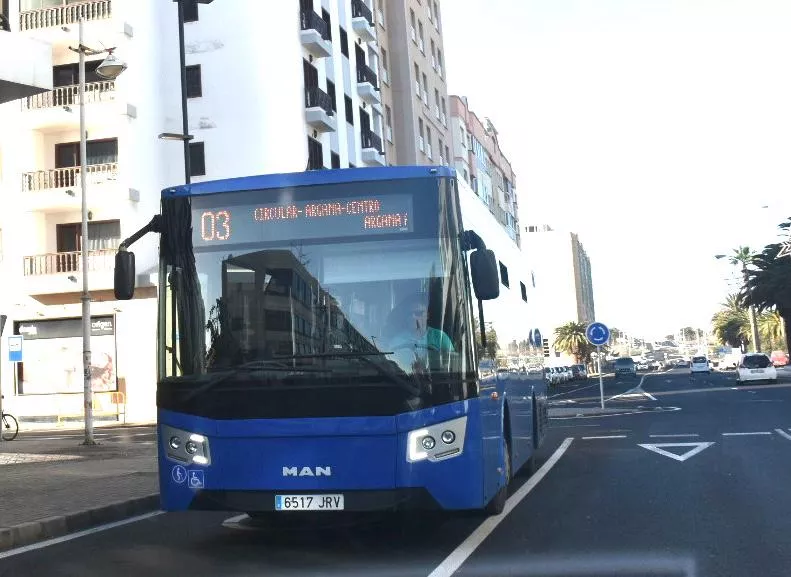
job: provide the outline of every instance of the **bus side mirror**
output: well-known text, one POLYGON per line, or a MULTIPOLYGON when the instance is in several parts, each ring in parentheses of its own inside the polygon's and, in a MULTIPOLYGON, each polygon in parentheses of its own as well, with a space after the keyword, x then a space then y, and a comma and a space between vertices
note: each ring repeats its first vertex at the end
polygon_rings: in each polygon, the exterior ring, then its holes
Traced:
POLYGON ((130 300, 134 297, 135 283, 135 257, 134 253, 124 250, 119 250, 116 254, 115 258, 114 279, 114 293, 116 300, 130 300))
POLYGON ((498 268, 497 260, 493 251, 489 249, 478 249, 470 254, 470 260, 472 283, 476 298, 480 300, 492 300, 498 298, 500 290, 498 268))

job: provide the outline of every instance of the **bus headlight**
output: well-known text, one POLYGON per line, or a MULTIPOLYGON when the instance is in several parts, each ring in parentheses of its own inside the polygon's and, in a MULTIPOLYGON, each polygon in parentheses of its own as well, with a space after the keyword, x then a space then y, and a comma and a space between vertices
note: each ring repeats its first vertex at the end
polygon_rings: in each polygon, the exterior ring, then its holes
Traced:
POLYGON ((467 416, 410 431, 407 436, 407 453, 406 458, 408 462, 416 462, 427 460, 434 462, 458 456, 462 453, 466 429, 467 416), (436 441, 437 437, 443 441, 439 446, 436 441))
POLYGON ((168 458, 183 463, 207 466, 211 463, 211 459, 209 445, 209 439, 203 435, 179 429, 165 425, 160 425, 160 438, 163 439, 164 447, 168 458), (186 438, 186 442, 182 441, 186 438))

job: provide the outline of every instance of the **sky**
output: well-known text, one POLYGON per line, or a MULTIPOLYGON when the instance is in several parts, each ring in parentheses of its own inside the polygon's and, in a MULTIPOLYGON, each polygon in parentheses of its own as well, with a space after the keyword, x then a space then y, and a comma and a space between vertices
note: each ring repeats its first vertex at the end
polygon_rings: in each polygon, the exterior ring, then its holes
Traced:
POLYGON ((498 131, 501 147, 515 169, 522 224, 539 223, 578 233, 591 260, 597 320, 647 338, 657 338, 687 325, 707 329, 711 317, 730 290, 733 268, 713 255, 732 252, 739 244, 759 248, 778 239, 776 227, 791 210, 791 0, 446 0, 441 4, 448 93, 468 96, 470 108, 480 117, 490 117, 498 131))

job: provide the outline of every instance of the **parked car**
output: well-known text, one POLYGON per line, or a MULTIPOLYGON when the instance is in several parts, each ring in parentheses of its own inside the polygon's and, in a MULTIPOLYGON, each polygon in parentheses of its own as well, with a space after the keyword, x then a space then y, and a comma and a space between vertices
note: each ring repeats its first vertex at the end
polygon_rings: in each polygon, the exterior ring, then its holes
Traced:
POLYGON ((629 357, 623 357, 621 358, 617 358, 614 363, 614 371, 616 375, 622 374, 626 374, 636 376, 637 374, 637 370, 636 365, 633 359, 629 357))
POLYGON ((751 381, 768 381, 773 383, 777 383, 777 371, 769 357, 765 354, 761 353, 750 353, 742 355, 740 362, 737 368, 737 381, 740 383, 751 381))
POLYGON ((579 364, 571 367, 574 379, 577 380, 584 380, 588 378, 587 371, 585 365, 579 364))
POLYGON ((786 352, 782 351, 772 351, 770 359, 774 367, 783 367, 789 365, 789 356, 786 352))
POLYGON ((544 370, 545 374, 545 378, 546 378, 550 385, 556 385, 562 382, 560 373, 556 367, 545 367, 544 370))
POLYGON ((708 359, 704 356, 695 356, 691 358, 690 369, 690 374, 699 373, 703 373, 710 374, 711 370, 708 359))

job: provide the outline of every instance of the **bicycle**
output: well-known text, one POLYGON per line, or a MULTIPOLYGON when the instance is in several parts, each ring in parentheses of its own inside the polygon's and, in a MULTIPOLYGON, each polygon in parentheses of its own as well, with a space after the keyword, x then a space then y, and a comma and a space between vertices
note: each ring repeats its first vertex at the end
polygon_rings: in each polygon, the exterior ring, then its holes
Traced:
POLYGON ((8 413, 3 412, 0 416, 2 429, 2 440, 7 441, 12 441, 17 437, 19 430, 18 421, 14 416, 8 413))

